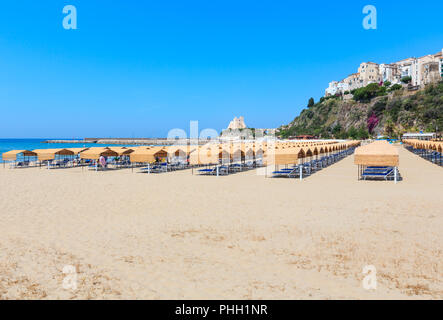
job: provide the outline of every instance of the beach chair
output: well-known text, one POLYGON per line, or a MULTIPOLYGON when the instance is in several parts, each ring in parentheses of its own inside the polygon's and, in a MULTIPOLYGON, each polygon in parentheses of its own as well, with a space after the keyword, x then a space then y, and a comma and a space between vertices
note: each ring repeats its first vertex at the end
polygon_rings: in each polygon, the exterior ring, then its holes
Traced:
POLYGON ((280 170, 272 172, 273 178, 277 178, 281 177, 290 178, 298 177, 300 174, 300 170, 298 165, 296 166, 294 166, 291 168, 280 169, 280 170))
POLYGON ((394 167, 378 166, 380 167, 374 166, 370 167, 368 167, 363 171, 362 176, 363 180, 370 179, 382 179, 387 180, 392 178, 393 180, 394 176, 394 167))
POLYGON ((229 166, 229 171, 233 173, 242 171, 243 167, 241 164, 233 164, 229 166))
POLYGON ((228 175, 229 173, 229 167, 224 165, 216 167, 213 168, 199 169, 198 172, 200 175, 217 175, 217 167, 218 169, 218 175, 228 175))
POLYGON ((200 175, 213 175, 215 173, 216 175, 216 168, 206 168, 204 169, 199 169, 198 172, 200 175))
POLYGON ((168 171, 168 164, 166 163, 160 163, 162 164, 158 164, 150 165, 147 167, 141 169, 142 171, 150 173, 163 173, 168 171))
POLYGON ((10 168, 13 169, 18 168, 22 166, 22 162, 14 162, 10 164, 10 168))

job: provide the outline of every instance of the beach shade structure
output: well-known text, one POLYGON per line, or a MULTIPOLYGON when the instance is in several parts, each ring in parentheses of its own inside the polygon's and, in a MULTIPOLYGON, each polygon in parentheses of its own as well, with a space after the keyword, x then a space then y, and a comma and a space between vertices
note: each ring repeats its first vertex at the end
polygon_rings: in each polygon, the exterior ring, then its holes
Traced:
POLYGON ((149 148, 143 149, 143 148, 136 150, 129 155, 130 157, 130 161, 133 163, 148 163, 155 162, 160 159, 166 159, 168 156, 168 154, 164 147, 151 147, 149 148))
POLYGON ((230 157, 233 161, 234 162, 244 162, 245 160, 246 155, 245 154, 245 149, 244 145, 240 144, 232 144, 230 148, 230 157))
POLYGON ((197 150, 197 147, 195 146, 184 145, 180 146, 174 146, 174 145, 166 148, 168 154, 168 158, 172 161, 175 162, 187 162, 187 160, 192 152, 197 150))
POLYGON ((298 147, 285 149, 277 147, 276 146, 274 153, 274 159, 272 159, 272 155, 270 153, 269 156, 270 159, 268 159, 269 163, 272 163, 276 165, 280 165, 297 164, 299 160, 300 159, 304 158, 306 156, 305 151, 303 148, 296 148, 298 147))
POLYGON ((254 156, 257 162, 258 159, 259 160, 263 161, 264 158, 266 154, 265 149, 261 144, 254 145, 254 149, 253 147, 254 152, 254 156))
POLYGON ((117 152, 112 150, 108 148, 91 148, 87 150, 80 153, 80 157, 81 159, 92 160, 98 160, 101 156, 106 157, 116 157, 120 155, 117 152))
POLYGON ((65 149, 38 149, 33 151, 36 153, 40 162, 40 166, 43 162, 47 162, 49 168, 58 168, 63 167, 74 166, 79 160, 75 160, 81 152, 88 150, 88 148, 67 148, 65 149), (52 161, 57 160, 58 161, 52 161))
POLYGON ((219 145, 217 144, 210 144, 212 145, 207 145, 200 147, 196 150, 190 153, 190 164, 193 165, 211 165, 218 164, 219 160, 219 145))
POLYGON ((74 164, 79 165, 81 162, 80 157, 80 153, 85 151, 90 149, 85 147, 84 147, 82 148, 66 148, 66 150, 68 150, 72 152, 73 154, 73 163, 76 163, 74 164))
POLYGON ((373 178, 381 177, 386 180, 393 176, 395 183, 397 182, 398 174, 397 174, 399 163, 399 156, 398 149, 390 144, 386 141, 376 141, 372 143, 355 149, 354 163, 359 166, 359 179, 362 178, 366 179, 366 177, 373 178))
POLYGON ((189 162, 192 167, 192 174, 194 174, 194 167, 207 166, 206 169, 199 170, 199 172, 205 171, 210 172, 217 170, 218 174, 218 164, 219 160, 218 158, 219 148, 219 144, 206 144, 208 145, 201 146, 197 148, 190 153, 189 162), (208 167, 216 165, 216 168, 211 169, 208 167))
POLYGON ((224 164, 228 164, 230 163, 232 159, 231 154, 231 146, 229 145, 223 144, 219 146, 218 158, 221 163, 224 164))
POLYGON ((311 148, 312 153, 314 156, 318 156, 319 154, 319 148, 317 148, 314 144, 311 148))
POLYGON ((12 150, 2 154, 2 159, 8 161, 16 161, 18 157, 35 157, 38 155, 34 152, 29 150, 12 150))
POLYGON ((74 155, 78 155, 82 152, 87 150, 90 148, 67 148, 65 149, 71 151, 74 155))
POLYGON ((443 146, 443 142, 439 141, 426 141, 415 139, 404 139, 403 143, 406 149, 421 157, 426 160, 438 165, 443 165, 442 152, 443 146))
POLYGON ((37 155, 39 161, 42 161, 53 160, 58 156, 73 156, 75 155, 74 151, 72 151, 68 149, 35 149, 37 150, 33 150, 37 155))
POLYGON ((253 160, 255 157, 254 146, 252 145, 249 145, 245 146, 245 160, 248 161, 253 160))
POLYGON ((303 166, 301 165, 297 168, 296 166, 300 159, 302 159, 306 156, 304 148, 296 147, 285 148, 281 147, 276 147, 275 149, 268 153, 267 158, 267 166, 271 165, 273 164, 275 168, 274 175, 281 172, 288 175, 291 173, 299 175, 301 181, 303 178, 303 166), (278 170, 278 166, 281 165, 289 166, 287 165, 293 165, 293 168, 289 171, 283 170, 285 171, 278 170))
POLYGON ((132 163, 144 163, 153 161, 152 155, 152 151, 149 151, 149 148, 145 147, 147 148, 136 148, 136 150, 129 155, 131 164, 132 163))
POLYGON ((312 157, 313 155, 313 153, 310 147, 302 147, 304 148, 300 148, 302 149, 304 153, 304 157, 312 157))
POLYGON ((197 147, 195 151, 191 152, 189 156, 189 161, 190 165, 195 166, 203 165, 200 162, 199 156, 200 152, 202 152, 203 147, 197 147))
POLYGON ((114 151, 119 155, 117 156, 125 156, 129 155, 135 151, 136 150, 124 147, 110 147, 109 150, 114 151))
POLYGON ((165 147, 153 147, 149 149, 147 149, 151 152, 153 161, 157 162, 158 161, 162 161, 167 159, 168 155, 168 153, 165 147))
MULTIPOLYGON (((35 152, 28 150, 12 150, 2 154, 3 165, 4 164, 5 166, 5 161, 18 162, 19 165, 20 163, 20 167, 23 166, 28 166, 29 162, 31 158, 37 157, 37 154, 35 152), (23 158, 23 162, 20 162, 19 159, 23 158)), ((16 164, 15 167, 17 167, 16 164)))
POLYGON ((110 147, 109 150, 115 152, 119 155, 113 159, 108 163, 112 165, 116 168, 126 168, 130 166, 130 159, 129 157, 135 150, 131 148, 121 147, 110 147))

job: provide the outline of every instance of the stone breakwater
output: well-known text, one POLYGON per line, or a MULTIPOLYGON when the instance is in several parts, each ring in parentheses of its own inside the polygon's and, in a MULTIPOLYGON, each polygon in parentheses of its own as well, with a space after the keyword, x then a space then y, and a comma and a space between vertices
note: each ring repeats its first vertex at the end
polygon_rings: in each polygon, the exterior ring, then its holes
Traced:
POLYGON ((174 140, 169 140, 165 138, 86 138, 82 140, 48 140, 43 143, 76 143, 83 144, 87 143, 106 144, 114 144, 125 145, 123 144, 132 145, 166 145, 189 144, 198 144, 202 145, 208 142, 207 140, 198 139, 174 140))

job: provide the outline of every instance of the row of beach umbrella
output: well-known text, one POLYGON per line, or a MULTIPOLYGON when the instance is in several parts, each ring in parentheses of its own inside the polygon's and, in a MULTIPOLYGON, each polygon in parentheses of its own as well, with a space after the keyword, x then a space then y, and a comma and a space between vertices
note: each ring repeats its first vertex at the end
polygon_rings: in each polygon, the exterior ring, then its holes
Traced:
POLYGON ((87 160, 98 160, 101 156, 110 157, 115 157, 128 156, 131 162, 136 163, 146 163, 153 162, 160 158, 161 159, 176 157, 188 159, 191 165, 196 165, 217 164, 220 160, 229 161, 233 161, 260 158, 271 158, 271 163, 280 164, 286 164, 293 163, 299 159, 327 153, 331 153, 350 148, 359 145, 360 141, 352 141, 340 142, 334 141, 290 142, 277 141, 272 143, 270 142, 222 143, 211 143, 201 146, 184 145, 168 146, 112 147, 73 148, 53 149, 19 150, 13 150, 3 154, 3 160, 8 161, 15 161, 19 157, 35 157, 40 161, 54 160, 57 157, 76 157, 87 160))
POLYGON ((402 141, 405 144, 411 146, 415 149, 420 149, 431 150, 439 152, 443 152, 443 141, 429 141, 414 139, 406 139, 402 141))

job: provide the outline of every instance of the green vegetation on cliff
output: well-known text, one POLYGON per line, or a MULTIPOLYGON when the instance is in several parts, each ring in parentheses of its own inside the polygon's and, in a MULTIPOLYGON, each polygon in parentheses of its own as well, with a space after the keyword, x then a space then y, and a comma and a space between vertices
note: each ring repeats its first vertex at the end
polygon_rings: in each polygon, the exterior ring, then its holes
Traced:
POLYGON ((354 90, 344 99, 340 96, 325 97, 313 104, 310 100, 309 108, 305 109, 289 124, 278 129, 278 135, 283 138, 300 135, 311 135, 321 138, 363 139, 372 136, 385 135, 393 138, 401 136, 404 132, 409 131, 415 132, 419 131, 432 132, 443 129, 443 80, 441 82, 426 86, 423 90, 411 92, 399 85, 386 85, 371 84, 366 87, 354 90))

